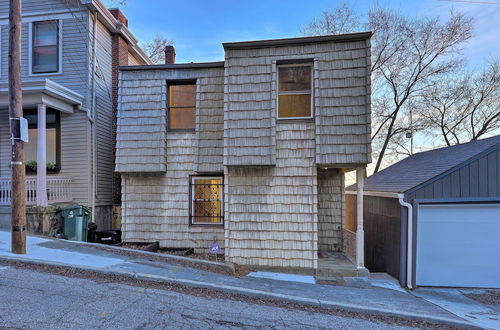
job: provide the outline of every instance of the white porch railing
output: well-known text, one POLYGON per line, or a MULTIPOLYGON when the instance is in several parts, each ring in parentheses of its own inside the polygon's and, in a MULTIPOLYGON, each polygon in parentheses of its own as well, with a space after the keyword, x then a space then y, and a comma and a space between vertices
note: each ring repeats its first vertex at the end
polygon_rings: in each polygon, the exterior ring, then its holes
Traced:
MULTIPOLYGON (((47 177, 47 196, 49 204, 53 203, 70 202, 72 201, 71 178, 63 177, 47 177)), ((11 184, 11 178, 7 177, 0 177, 0 205, 10 205, 12 197, 11 184)), ((26 205, 36 205, 37 177, 26 177, 26 205)))

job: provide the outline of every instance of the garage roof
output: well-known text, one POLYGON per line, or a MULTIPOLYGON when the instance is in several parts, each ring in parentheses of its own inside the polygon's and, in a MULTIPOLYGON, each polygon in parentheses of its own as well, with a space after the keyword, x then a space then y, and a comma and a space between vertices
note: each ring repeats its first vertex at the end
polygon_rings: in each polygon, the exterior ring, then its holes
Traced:
MULTIPOLYGON (((457 145, 414 154, 391 166, 365 179, 364 190, 369 191, 403 193, 432 179, 439 175, 458 167, 475 159, 480 155, 487 154, 494 150, 500 149, 500 135, 493 137, 457 145)), ((356 185, 351 185, 346 190, 356 190, 356 185)))

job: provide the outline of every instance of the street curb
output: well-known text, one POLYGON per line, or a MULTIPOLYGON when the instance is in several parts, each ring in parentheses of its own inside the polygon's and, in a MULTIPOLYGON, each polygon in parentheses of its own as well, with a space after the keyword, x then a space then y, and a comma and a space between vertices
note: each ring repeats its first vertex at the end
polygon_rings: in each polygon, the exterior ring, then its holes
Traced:
POLYGON ((0 256, 0 261, 15 261, 29 264, 42 265, 65 267, 84 270, 109 275, 119 275, 147 281, 162 282, 207 289, 211 289, 229 293, 269 299, 280 300, 301 304, 327 308, 332 308, 344 311, 403 318, 405 319, 423 321, 436 324, 442 324, 460 328, 471 329, 484 329, 465 320, 461 321, 454 319, 439 317, 435 317, 413 313, 392 311, 383 309, 352 304, 338 303, 317 299, 306 298, 239 287, 182 279, 156 275, 123 271, 113 271, 97 268, 79 265, 73 265, 65 263, 38 260, 34 259, 10 257, 11 256, 0 256))
POLYGON ((129 252, 134 253, 141 254, 145 256, 153 256, 158 258, 165 259, 165 261, 176 262, 183 262, 201 265, 214 269, 235 273, 235 267, 232 263, 228 262, 217 262, 206 260, 202 260, 198 259, 172 255, 140 250, 120 247, 116 246, 99 244, 95 243, 75 241, 71 241, 54 238, 50 239, 61 241, 72 244, 78 245, 82 245, 91 247, 102 250, 110 249, 112 250, 129 252))

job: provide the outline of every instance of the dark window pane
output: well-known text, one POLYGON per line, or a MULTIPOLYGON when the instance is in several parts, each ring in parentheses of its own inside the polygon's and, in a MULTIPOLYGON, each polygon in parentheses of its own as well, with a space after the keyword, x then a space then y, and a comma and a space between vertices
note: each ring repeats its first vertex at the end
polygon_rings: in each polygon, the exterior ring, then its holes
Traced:
POLYGON ((196 85, 194 84, 192 85, 173 85, 169 86, 169 104, 171 107, 178 106, 195 106, 196 102, 196 85))
POLYGON ((278 118, 290 118, 311 117, 311 94, 300 94, 298 95, 279 95, 278 118))
POLYGON ((288 91, 305 91, 311 90, 311 66, 299 66, 295 67, 279 67, 279 92, 288 91))
POLYGON ((33 73, 43 73, 58 72, 58 21, 47 21, 45 22, 35 22, 33 25, 33 59, 32 57, 33 65, 33 73))
POLYGON ((169 129, 195 129, 195 108, 179 108, 171 107, 169 110, 169 129))

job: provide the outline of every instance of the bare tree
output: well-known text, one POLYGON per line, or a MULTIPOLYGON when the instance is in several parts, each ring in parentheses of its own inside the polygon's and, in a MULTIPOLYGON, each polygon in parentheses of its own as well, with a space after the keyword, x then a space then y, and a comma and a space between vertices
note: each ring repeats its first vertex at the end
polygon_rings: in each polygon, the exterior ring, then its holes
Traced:
POLYGON ((168 39, 161 35, 157 34, 150 42, 142 42, 141 47, 155 64, 165 63, 165 54, 164 50, 167 45, 172 45, 173 41, 168 39))
POLYGON ((439 136, 449 146, 477 139, 500 130, 500 58, 488 64, 487 68, 479 72, 465 72, 462 77, 453 76, 448 79, 439 80, 422 100, 422 107, 426 110, 423 114, 426 120, 426 126, 431 134, 439 136))
MULTIPOLYGON (((375 173, 379 170, 388 148, 395 150, 390 144, 398 135, 407 132, 407 127, 399 126, 406 121, 398 119, 407 115, 410 102, 415 102, 424 95, 426 91, 440 79, 458 68, 461 62, 459 54, 464 42, 471 38, 473 25, 472 20, 461 14, 451 13, 449 18, 443 23, 439 18, 408 18, 397 12, 375 7, 368 14, 368 21, 364 28, 373 32, 372 43, 372 98, 373 132, 372 141, 374 145, 376 160, 375 173)), ((313 25, 306 28, 308 34, 328 34, 332 31, 325 29, 336 22, 327 23, 331 16, 324 16, 313 25)), ((352 16, 344 15, 345 20, 352 16)), ((332 15, 341 11, 335 10, 332 15)))
POLYGON ((308 24, 305 28, 301 29, 301 33, 308 35, 337 34, 348 33, 358 31, 362 29, 362 27, 359 16, 355 14, 351 8, 345 3, 341 3, 331 12, 327 11, 323 11, 320 18, 314 20, 308 24))

